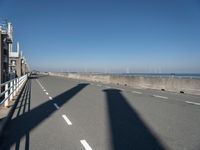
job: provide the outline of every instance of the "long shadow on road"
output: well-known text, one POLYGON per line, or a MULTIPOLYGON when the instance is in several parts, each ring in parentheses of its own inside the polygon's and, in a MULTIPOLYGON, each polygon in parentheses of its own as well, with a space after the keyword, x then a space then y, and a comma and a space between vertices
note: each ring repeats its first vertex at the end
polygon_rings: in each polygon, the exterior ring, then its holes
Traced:
POLYGON ((108 111, 110 123, 111 132, 112 144, 112 149, 115 150, 164 150, 164 148, 159 141, 142 120, 139 115, 134 108, 131 107, 124 96, 122 95, 120 90, 114 89, 106 89, 104 91, 106 95, 108 107, 108 111))
MULTIPOLYGON (((13 125, 12 128, 10 128, 6 129, 8 133, 1 138, 3 138, 3 142, 1 144, 0 149, 10 149, 11 146, 16 143, 16 145, 20 143, 18 143, 22 137, 26 137, 25 149, 28 150, 29 148, 29 133, 41 123, 46 119, 52 115, 57 109, 54 107, 53 103, 57 103, 57 105, 61 107, 63 105, 79 92, 89 84, 78 84, 78 85, 63 93, 57 96, 52 100, 47 101, 29 111, 22 114, 11 120, 10 120, 8 124, 13 125)), ((27 101, 30 101, 31 97, 31 95, 28 96, 29 100, 27 101)), ((29 108, 30 110, 30 105, 29 108)))

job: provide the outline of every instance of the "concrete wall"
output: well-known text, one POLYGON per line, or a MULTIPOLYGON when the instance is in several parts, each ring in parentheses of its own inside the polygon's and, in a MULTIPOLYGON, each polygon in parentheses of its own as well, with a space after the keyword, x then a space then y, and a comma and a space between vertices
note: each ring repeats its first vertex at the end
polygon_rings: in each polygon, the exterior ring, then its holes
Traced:
POLYGON ((138 77, 140 76, 134 77, 117 76, 109 75, 104 75, 86 74, 70 73, 66 74, 54 73, 49 73, 49 75, 54 76, 59 76, 74 79, 89 81, 105 83, 106 84, 114 84, 123 85, 135 88, 142 89, 155 89, 159 90, 164 89, 167 91, 178 92, 182 91, 185 93, 191 94, 200 95, 200 80, 198 79, 185 79, 169 77, 170 78, 160 77, 138 77))

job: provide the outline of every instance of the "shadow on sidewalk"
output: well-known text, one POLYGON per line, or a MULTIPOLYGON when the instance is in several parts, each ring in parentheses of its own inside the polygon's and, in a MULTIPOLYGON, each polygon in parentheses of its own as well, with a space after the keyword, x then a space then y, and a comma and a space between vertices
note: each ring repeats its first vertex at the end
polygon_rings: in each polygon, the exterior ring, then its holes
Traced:
POLYGON ((130 106, 125 97, 122 95, 120 90, 114 89, 106 89, 104 91, 106 95, 108 107, 108 111, 110 123, 111 132, 112 144, 112 149, 115 150, 164 150, 164 148, 159 141, 155 136, 150 130, 140 117, 136 110, 130 106))
POLYGON ((25 150, 29 150, 29 133, 46 119, 52 115, 57 109, 54 107, 53 103, 57 103, 58 106, 61 107, 80 91, 88 85, 89 84, 78 84, 78 85, 63 93, 57 96, 52 100, 47 101, 36 107, 30 110, 31 90, 31 80, 33 79, 29 79, 27 85, 25 85, 29 88, 26 88, 24 93, 27 93, 22 98, 21 103, 17 109, 16 108, 15 113, 17 113, 17 116, 11 120, 9 122, 5 132, 1 140, 0 147, 1 150, 9 149, 12 145, 16 144, 16 150, 19 149, 20 141, 24 136, 25 138, 25 150), (25 110, 27 106, 28 111, 25 111, 25 110), (22 113, 19 112, 23 111, 22 112, 22 113))

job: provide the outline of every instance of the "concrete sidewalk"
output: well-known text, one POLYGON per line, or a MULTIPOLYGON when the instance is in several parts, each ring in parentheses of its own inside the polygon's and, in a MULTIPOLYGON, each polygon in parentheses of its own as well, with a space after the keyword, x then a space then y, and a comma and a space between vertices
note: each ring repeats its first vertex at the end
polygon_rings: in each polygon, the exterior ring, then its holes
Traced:
POLYGON ((9 104, 8 107, 4 107, 4 105, 0 106, 0 137, 1 137, 3 130, 8 121, 12 116, 14 108, 17 102, 20 97, 22 92, 23 92, 24 88, 26 85, 26 83, 25 83, 16 95, 12 100, 9 100, 9 104))

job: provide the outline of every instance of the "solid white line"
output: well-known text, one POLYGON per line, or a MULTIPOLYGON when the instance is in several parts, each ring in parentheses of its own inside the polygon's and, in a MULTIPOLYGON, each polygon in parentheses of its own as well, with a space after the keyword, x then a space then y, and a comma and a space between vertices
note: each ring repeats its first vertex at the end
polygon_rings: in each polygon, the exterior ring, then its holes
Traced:
POLYGON ((92 150, 92 149, 89 144, 88 144, 86 140, 80 140, 81 144, 83 145, 86 150, 92 150))
POLYGON ((200 103, 193 102, 189 101, 184 101, 187 103, 196 105, 200 105, 200 103))
POLYGON ((166 97, 158 95, 153 95, 153 97, 161 98, 164 99, 168 99, 168 97, 166 97))
POLYGON ((142 92, 134 91, 131 92, 137 94, 142 94, 142 92))
POLYGON ((48 94, 50 93, 46 92, 45 91, 46 95, 50 95, 48 94))
POLYGON ((50 97, 48 98, 51 100, 54 98, 50 97))
POLYGON ((67 123, 68 125, 72 125, 72 122, 68 119, 66 115, 62 115, 62 116, 67 123))
POLYGON ((54 105, 58 110, 59 108, 59 107, 55 102, 54 105))

